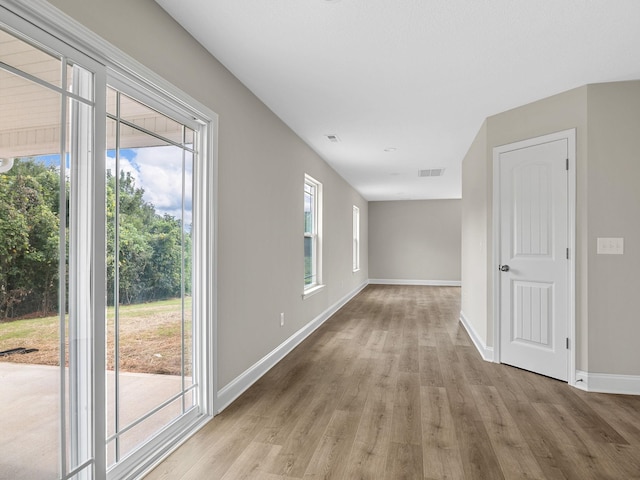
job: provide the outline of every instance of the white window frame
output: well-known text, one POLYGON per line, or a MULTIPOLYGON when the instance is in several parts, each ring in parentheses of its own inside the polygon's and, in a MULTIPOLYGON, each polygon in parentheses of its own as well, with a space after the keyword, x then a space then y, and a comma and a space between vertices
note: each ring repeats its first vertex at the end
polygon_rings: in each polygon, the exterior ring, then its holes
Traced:
POLYGON ((355 205, 353 205, 352 219, 353 223, 353 231, 352 254, 352 258, 353 262, 352 266, 352 270, 354 273, 360 271, 360 209, 355 205))
MULTIPOLYGON (((91 293, 81 296, 91 304, 83 309, 91 315, 93 351, 93 380, 91 386, 95 403, 92 414, 93 438, 87 440, 93 458, 83 465, 91 465, 91 478, 112 480, 139 477, 145 474, 199 428, 211 419, 216 409, 217 374, 214 365, 216 338, 216 281, 217 245, 214 241, 217 221, 217 114, 183 92, 44 0, 5 0, 0 7, 0 22, 56 51, 71 48, 94 61, 95 112, 93 136, 94 141, 93 172, 105 172, 106 81, 136 92, 136 97, 144 97, 151 106, 197 123, 202 160, 194 165, 193 254, 199 258, 193 265, 193 315, 200 342, 193 349, 199 360, 194 366, 194 375, 201 383, 198 399, 199 411, 186 423, 177 421, 169 426, 158 436, 107 472, 106 458, 105 317, 105 261, 100 252, 105 252, 104 200, 105 188, 104 175, 93 174, 93 183, 87 186, 87 205, 94 210, 88 218, 82 211, 80 230, 91 234, 91 246, 79 258, 78 265, 85 265, 92 281, 85 283, 91 293)), ((76 472, 63 473, 61 478, 69 478, 76 472)))
MULTIPOLYGON (((189 429, 191 425, 198 424, 203 418, 210 419, 212 410, 207 413, 208 409, 203 407, 208 401, 207 385, 209 381, 206 365, 199 364, 197 359, 210 350, 206 341, 207 331, 206 311, 208 293, 206 275, 207 269, 199 268, 205 265, 212 265, 206 259, 208 255, 206 245, 209 239, 201 227, 209 222, 205 206, 207 190, 206 183, 199 180, 201 175, 207 176, 207 161, 200 156, 201 149, 206 148, 207 128, 206 123, 195 121, 194 113, 190 114, 157 92, 149 89, 152 87, 112 69, 107 69, 107 84, 111 87, 135 100, 140 102, 196 131, 199 144, 194 146, 196 151, 193 161, 193 256, 198 260, 193 262, 193 329, 194 384, 198 385, 196 390, 198 398, 197 403, 200 408, 194 408, 183 414, 178 422, 149 442, 141 446, 108 468, 108 479, 128 478, 147 468, 140 466, 151 464, 149 459, 158 456, 157 452, 172 447, 175 437, 180 437, 183 431, 189 429)), ((170 399, 163 399, 167 405, 170 399)))
POLYGON ((151 469, 179 445, 184 440, 211 419, 216 411, 215 396, 217 378, 214 366, 216 317, 215 274, 216 256, 214 239, 217 216, 217 157, 215 149, 217 142, 217 115, 142 66, 132 60, 134 66, 112 63, 107 66, 107 84, 158 111, 180 122, 197 132, 199 154, 194 156, 193 175, 193 227, 192 231, 193 253, 193 329, 194 383, 198 383, 198 408, 192 410, 182 417, 181 421, 173 423, 148 442, 108 469, 107 476, 109 480, 138 477, 151 469))
POLYGON ((312 209, 313 214, 311 227, 313 228, 311 232, 303 232, 304 236, 312 239, 312 270, 314 280, 308 285, 304 285, 303 298, 307 298, 312 295, 322 290, 324 286, 322 283, 322 207, 323 203, 322 198, 322 183, 305 173, 304 182, 305 189, 308 185, 314 190, 312 209))

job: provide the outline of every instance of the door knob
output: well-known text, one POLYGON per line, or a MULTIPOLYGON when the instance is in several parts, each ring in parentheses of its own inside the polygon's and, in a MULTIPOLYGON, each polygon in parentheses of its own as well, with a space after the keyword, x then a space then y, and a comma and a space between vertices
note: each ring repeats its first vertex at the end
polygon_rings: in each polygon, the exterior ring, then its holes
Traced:
POLYGON ((500 271, 504 272, 508 272, 510 269, 509 265, 500 265, 499 268, 500 271))

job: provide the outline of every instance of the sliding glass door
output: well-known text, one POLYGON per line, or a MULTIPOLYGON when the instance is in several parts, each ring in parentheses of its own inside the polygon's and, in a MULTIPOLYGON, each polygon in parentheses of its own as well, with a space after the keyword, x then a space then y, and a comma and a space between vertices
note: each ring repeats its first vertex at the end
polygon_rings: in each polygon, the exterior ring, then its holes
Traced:
POLYGON ((90 289, 95 271, 94 235, 100 231, 94 228, 92 206, 95 195, 93 151, 95 104, 94 71, 98 66, 80 54, 69 56, 56 50, 48 50, 15 32, 0 28, 0 230, 0 382, 3 434, 0 438, 2 475, 12 479, 53 478, 89 478, 93 467, 94 407, 93 371, 95 354, 93 329, 96 318, 90 289))
POLYGON ((190 126, 158 111, 114 88, 109 87, 107 107, 107 268, 108 420, 108 465, 116 464, 151 437, 197 407, 198 382, 194 380, 192 293, 193 221, 193 177, 198 133, 190 126))
POLYGON ((0 477, 15 479, 118 479, 140 475, 213 414, 212 338, 214 325, 213 174, 212 119, 147 81, 103 57, 94 49, 91 58, 58 39, 0 6, 0 426, 0 477))

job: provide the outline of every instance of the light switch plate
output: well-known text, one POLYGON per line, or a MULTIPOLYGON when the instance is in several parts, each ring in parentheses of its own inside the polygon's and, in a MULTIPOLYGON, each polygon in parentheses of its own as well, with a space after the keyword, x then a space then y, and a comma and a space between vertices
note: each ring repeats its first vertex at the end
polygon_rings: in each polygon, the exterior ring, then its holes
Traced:
POLYGON ((605 238, 597 237, 597 254, 611 254, 622 255, 624 252, 624 238, 605 238))

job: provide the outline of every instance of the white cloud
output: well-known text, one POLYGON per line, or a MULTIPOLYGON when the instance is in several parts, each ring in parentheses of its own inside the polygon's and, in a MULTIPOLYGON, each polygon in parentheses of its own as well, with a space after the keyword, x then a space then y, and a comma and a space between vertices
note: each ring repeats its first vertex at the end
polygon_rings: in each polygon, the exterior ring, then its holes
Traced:
MULTIPOLYGON (((120 165, 120 170, 131 174, 136 186, 144 189, 144 200, 154 205, 157 213, 161 215, 168 214, 176 218, 181 218, 182 182, 182 149, 172 146, 162 146, 158 147, 149 147, 121 150, 120 165)), ((190 225, 192 220, 192 163, 190 154, 187 154, 185 161, 185 212, 184 225, 190 225)), ((115 171, 115 161, 113 157, 107 157, 107 168, 115 171)))

